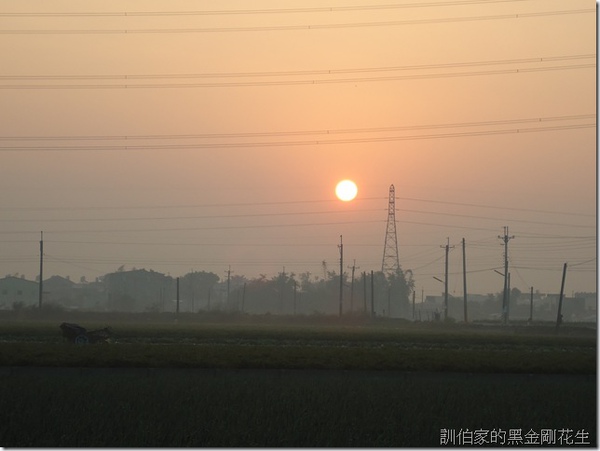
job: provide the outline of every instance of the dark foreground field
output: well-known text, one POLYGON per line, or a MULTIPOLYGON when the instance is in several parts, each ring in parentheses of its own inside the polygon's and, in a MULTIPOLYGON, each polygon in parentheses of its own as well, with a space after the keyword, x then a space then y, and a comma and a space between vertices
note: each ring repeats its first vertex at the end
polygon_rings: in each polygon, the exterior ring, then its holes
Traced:
POLYGON ((128 318, 93 316, 73 318, 89 329, 111 326, 115 333, 111 344, 75 345, 61 337, 57 319, 8 318, 0 323, 0 446, 11 447, 242 447, 408 447, 448 445, 526 446, 573 445, 596 446, 596 330, 590 326, 568 326, 557 330, 551 325, 471 325, 359 320, 340 322, 330 318, 315 324, 314 319, 245 317, 216 321, 213 317, 194 316, 175 322, 170 318, 140 316, 128 318))
POLYGON ((596 444, 596 377, 592 375, 572 375, 478 374, 378 371, 304 370, 265 370, 46 368, 21 367, 0 369, 0 443, 6 447, 177 447, 181 446, 342 447, 408 447, 440 445, 441 429, 457 434, 468 429, 465 440, 475 432, 489 442, 499 432, 498 441, 487 446, 499 445, 503 430, 505 441, 519 432, 523 444, 548 430, 555 431, 555 443, 566 445, 569 436, 573 444, 596 444))

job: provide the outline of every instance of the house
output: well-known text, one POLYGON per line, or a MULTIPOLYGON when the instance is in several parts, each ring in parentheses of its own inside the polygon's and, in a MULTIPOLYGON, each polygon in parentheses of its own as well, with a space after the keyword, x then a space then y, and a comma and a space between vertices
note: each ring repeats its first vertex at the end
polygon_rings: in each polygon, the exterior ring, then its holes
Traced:
POLYGON ((93 282, 88 282, 83 279, 78 283, 73 286, 73 303, 69 307, 76 310, 82 309, 85 310, 103 310, 106 298, 105 282, 97 280, 93 282))
POLYGON ((7 276, 0 280, 0 309, 6 310, 14 308, 15 304, 25 307, 39 304, 39 283, 37 282, 28 280, 23 277, 7 276))
POLYGON ((54 275, 43 281, 43 302, 46 303, 61 304, 65 306, 70 306, 74 300, 74 288, 76 284, 68 278, 54 275))

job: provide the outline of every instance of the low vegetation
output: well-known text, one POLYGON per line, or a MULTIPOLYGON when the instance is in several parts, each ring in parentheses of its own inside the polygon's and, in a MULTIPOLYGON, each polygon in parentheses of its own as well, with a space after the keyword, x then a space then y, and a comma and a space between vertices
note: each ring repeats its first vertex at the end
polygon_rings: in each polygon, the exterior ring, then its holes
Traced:
POLYGON ((247 318, 243 321, 229 322, 194 322, 184 316, 182 321, 147 321, 143 316, 135 322, 129 317, 115 319, 109 324, 92 317, 92 321, 79 323, 89 330, 110 325, 115 335, 110 344, 75 346, 65 341, 56 322, 45 320, 5 321, 0 332, 0 365, 7 366, 131 367, 233 368, 326 369, 538 373, 578 373, 593 374, 596 370, 596 352, 595 331, 591 329, 562 328, 559 332, 549 325, 503 327, 495 326, 426 323, 386 320, 349 324, 329 317, 330 323, 285 323, 283 318, 247 318))
POLYGON ((126 316, 93 315, 62 319, 92 329, 110 326, 114 332, 111 344, 75 345, 62 338, 57 318, 0 318, 0 444, 16 447, 153 447, 200 446, 323 447, 327 446, 394 447, 439 446, 441 429, 521 430, 522 434, 543 429, 583 431, 581 437, 593 447, 596 442, 596 332, 593 328, 516 324, 506 327, 495 324, 412 323, 404 321, 324 317, 315 318, 180 316, 176 323, 172 317, 150 315, 126 316))
POLYGON ((21 447, 214 447, 218 446, 305 447, 396 447, 439 446, 441 429, 467 430, 520 430, 522 435, 532 430, 539 433, 542 429, 584 431, 590 444, 596 441, 595 419, 596 389, 594 376, 574 375, 513 375, 376 371, 216 370, 168 369, 13 368, 0 370, 0 440, 4 446, 21 447))

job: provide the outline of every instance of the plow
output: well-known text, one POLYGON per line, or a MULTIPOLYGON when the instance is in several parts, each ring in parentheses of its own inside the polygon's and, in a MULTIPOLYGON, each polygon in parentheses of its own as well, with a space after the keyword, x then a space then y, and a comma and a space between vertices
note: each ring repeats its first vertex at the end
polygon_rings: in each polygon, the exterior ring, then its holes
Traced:
POLYGON ((60 326, 63 336, 70 342, 76 344, 85 344, 108 343, 113 334, 113 330, 109 327, 89 331, 85 328, 77 324, 63 322, 60 326))

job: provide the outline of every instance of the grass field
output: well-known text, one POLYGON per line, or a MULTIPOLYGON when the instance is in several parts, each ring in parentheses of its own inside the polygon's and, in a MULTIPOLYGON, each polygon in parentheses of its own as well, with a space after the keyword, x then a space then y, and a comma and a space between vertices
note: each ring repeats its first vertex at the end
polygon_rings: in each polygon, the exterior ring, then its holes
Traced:
POLYGON ((440 429, 476 431, 509 430, 534 433, 544 430, 573 430, 571 440, 578 431, 580 441, 596 445, 596 331, 588 328, 563 328, 559 331, 545 325, 528 326, 454 325, 384 321, 357 324, 290 322, 268 318, 226 322, 185 320, 175 323, 142 317, 142 321, 89 318, 79 323, 89 329, 110 325, 115 333, 114 343, 80 346, 63 342, 56 320, 0 320, 0 446, 64 447, 176 446, 260 446, 264 447, 359 446, 411 447, 440 445, 440 429))
POLYGON ((60 447, 104 447, 253 446, 272 447, 351 446, 372 447, 439 446, 440 429, 498 430, 521 429, 523 434, 544 429, 587 431, 590 444, 596 441, 595 401, 596 389, 594 376, 568 375, 513 375, 405 372, 274 370, 117 369, 14 368, 0 372, 0 442, 5 446, 60 447))
MULTIPOLYGON (((279 322, 254 323, 134 322, 129 320, 109 322, 114 331, 113 344, 73 346, 62 337, 56 321, 4 321, 0 330, 0 366, 130 367, 231 368, 395 370, 410 371, 435 371, 592 374, 596 372, 596 331, 589 329, 564 329, 557 333, 553 327, 533 326, 504 327, 446 325, 427 323, 389 322, 367 323, 360 325, 334 324, 287 324, 279 322)), ((91 330, 108 324, 89 321, 81 324, 91 330)))

